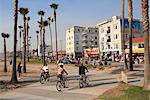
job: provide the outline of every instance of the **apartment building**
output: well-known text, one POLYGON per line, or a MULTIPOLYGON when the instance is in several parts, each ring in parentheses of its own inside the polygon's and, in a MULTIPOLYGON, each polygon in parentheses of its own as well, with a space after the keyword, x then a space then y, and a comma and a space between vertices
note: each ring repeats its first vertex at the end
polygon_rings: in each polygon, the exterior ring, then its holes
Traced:
POLYGON ((98 37, 98 28, 86 27, 88 28, 79 26, 74 26, 73 28, 69 28, 66 32, 66 54, 72 57, 82 57, 83 55, 83 50, 89 48, 95 48, 99 46, 98 37))
MULTIPOLYGON (((107 20, 102 22, 98 24, 97 24, 99 31, 99 47, 101 55, 107 55, 105 54, 112 55, 121 55, 122 53, 122 45, 123 45, 121 41, 122 41, 122 34, 121 36, 122 30, 122 20, 121 18, 117 16, 113 16, 110 20, 107 20)), ((142 29, 141 25, 142 27, 140 20, 136 19, 133 19, 132 26, 132 30, 133 36, 132 36, 133 38, 140 37, 144 34, 142 34, 142 29)), ((125 18, 124 21, 125 25, 124 23, 125 32, 124 34, 125 40, 126 41, 130 40, 129 39, 129 23, 127 18, 125 18)))

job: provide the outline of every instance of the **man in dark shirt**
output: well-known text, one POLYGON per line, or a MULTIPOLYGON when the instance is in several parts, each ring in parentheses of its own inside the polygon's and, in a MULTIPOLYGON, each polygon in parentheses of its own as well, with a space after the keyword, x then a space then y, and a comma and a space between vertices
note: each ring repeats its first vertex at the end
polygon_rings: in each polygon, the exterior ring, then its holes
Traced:
POLYGON ((85 75, 85 69, 88 73, 88 69, 83 65, 83 62, 79 67, 79 75, 83 75, 81 74, 85 75))

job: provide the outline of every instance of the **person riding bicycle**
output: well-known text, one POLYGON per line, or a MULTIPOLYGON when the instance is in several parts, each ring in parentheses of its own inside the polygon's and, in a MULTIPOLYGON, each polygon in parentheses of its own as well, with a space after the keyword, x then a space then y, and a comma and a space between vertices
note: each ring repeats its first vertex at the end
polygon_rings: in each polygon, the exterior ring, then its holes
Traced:
POLYGON ((81 78, 82 76, 85 80, 86 82, 86 78, 87 76, 85 74, 85 69, 88 73, 88 70, 83 64, 82 62, 81 65, 79 67, 79 74, 81 78))
POLYGON ((64 85, 65 88, 65 85, 64 80, 65 82, 64 77, 64 72, 67 76, 68 74, 68 72, 63 68, 64 64, 62 62, 58 64, 58 68, 57 71, 58 75, 57 76, 64 85))
POLYGON ((49 68, 46 63, 45 63, 42 69, 43 71, 43 73, 46 79, 47 78, 49 77, 49 68))

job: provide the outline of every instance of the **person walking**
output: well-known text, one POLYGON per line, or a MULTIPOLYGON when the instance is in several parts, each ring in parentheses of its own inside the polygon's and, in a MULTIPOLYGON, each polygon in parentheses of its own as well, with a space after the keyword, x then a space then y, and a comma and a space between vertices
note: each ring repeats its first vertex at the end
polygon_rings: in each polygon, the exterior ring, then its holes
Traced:
POLYGON ((21 70, 22 68, 21 63, 20 61, 17 67, 18 74, 18 78, 19 80, 22 72, 21 70))

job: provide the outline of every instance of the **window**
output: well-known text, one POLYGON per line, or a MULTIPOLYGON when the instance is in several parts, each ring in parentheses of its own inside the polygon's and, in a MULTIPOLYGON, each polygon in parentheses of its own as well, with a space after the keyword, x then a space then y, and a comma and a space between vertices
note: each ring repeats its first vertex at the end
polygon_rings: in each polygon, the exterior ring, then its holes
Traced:
POLYGON ((94 31, 97 32, 97 30, 94 31))
POLYGON ((95 38, 96 39, 97 39, 96 35, 95 38))
POLYGON ((110 27, 108 27, 107 33, 110 33, 110 27))
POLYGON ((114 29, 117 29, 119 27, 116 25, 114 25, 114 29))
POLYGON ((144 44, 140 44, 139 43, 138 48, 144 48, 144 44))
POLYGON ((116 49, 118 49, 118 44, 116 44, 116 49))
POLYGON ((90 29, 89 32, 91 32, 90 29))
POLYGON ((110 45, 108 45, 108 49, 110 49, 110 45))
POLYGON ((80 32, 80 29, 78 29, 78 32, 80 32))
POLYGON ((97 45, 97 42, 95 42, 95 45, 97 45))
POLYGON ((111 42, 111 39, 109 35, 107 41, 107 42, 111 42))
POLYGON ((79 41, 76 41, 76 44, 79 44, 79 41))
POLYGON ((76 46, 77 52, 79 50, 78 46, 77 48, 76 46))
POLYGON ((115 39, 118 39, 118 34, 115 34, 115 39))

